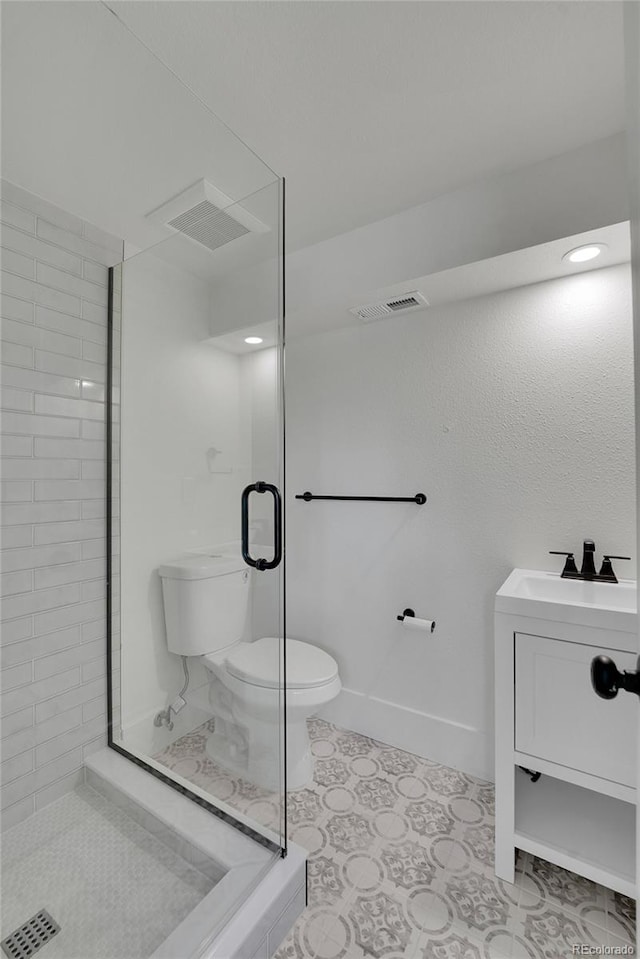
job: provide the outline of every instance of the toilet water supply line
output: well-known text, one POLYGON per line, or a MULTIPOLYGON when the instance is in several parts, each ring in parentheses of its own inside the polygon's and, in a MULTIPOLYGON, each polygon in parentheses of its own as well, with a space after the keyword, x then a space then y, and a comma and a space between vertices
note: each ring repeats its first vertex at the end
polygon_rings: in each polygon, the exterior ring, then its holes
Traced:
POLYGON ((190 680, 187 662, 187 657, 182 655, 182 661, 185 679, 183 686, 173 703, 165 709, 158 712, 154 718, 154 726, 158 727, 165 726, 171 731, 174 727, 174 723, 171 717, 172 711, 176 716, 186 704, 185 696, 190 680))

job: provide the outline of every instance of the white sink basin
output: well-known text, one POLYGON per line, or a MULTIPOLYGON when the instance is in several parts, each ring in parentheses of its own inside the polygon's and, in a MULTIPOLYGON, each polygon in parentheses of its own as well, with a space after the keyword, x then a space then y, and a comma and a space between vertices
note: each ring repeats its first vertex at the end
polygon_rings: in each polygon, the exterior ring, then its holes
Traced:
POLYGON ((496 611, 526 616, 593 625, 625 630, 635 629, 637 609, 637 583, 632 580, 621 580, 617 583, 603 583, 564 579, 558 573, 521 569, 515 569, 496 594, 495 607, 496 611))

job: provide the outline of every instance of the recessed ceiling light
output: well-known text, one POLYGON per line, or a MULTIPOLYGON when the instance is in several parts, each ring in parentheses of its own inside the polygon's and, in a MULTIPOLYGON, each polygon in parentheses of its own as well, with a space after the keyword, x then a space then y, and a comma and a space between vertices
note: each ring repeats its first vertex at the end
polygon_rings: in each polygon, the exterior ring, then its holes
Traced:
POLYGON ((582 263, 593 259, 600 255, 606 247, 607 244, 597 243, 580 246, 569 251, 562 258, 574 263, 582 263))
POLYGON ((244 339, 244 342, 250 345, 256 345, 260 344, 264 341, 261 337, 253 336, 249 336, 244 339))

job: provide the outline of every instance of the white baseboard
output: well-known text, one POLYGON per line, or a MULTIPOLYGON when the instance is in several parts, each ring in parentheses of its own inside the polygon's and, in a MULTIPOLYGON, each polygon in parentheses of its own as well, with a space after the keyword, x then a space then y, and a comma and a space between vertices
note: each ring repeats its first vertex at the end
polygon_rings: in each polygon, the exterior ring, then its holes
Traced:
POLYGON ((343 687, 339 696, 325 707, 320 714, 327 721, 420 756, 487 780, 493 780, 493 765, 486 735, 482 730, 393 703, 343 687))
MULTIPOLYGON (((336 725, 359 732, 374 739, 490 781, 494 779, 491 743, 482 730, 397 704, 343 687, 338 697, 326 706, 319 715, 336 725)), ((153 756, 212 717, 203 687, 190 694, 188 704, 174 717, 174 730, 153 726, 153 713, 124 727, 124 745, 139 754, 153 756)))

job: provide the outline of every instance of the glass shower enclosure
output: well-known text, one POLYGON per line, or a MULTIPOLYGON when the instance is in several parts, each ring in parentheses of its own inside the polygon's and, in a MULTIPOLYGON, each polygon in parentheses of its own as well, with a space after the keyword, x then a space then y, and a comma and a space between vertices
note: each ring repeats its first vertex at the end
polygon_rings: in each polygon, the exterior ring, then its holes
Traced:
MULTIPOLYGON (((49 950, 60 957, 134 959, 272 954, 289 928, 279 921, 295 887, 291 923, 304 904, 304 856, 286 840, 286 763, 283 516, 284 182, 163 64, 109 5, 54 3, 10 4, 3 12, 3 45, 14 77, 36 62, 28 103, 7 83, 7 115, 15 120, 10 154, 26 208, 19 225, 43 223, 50 246, 36 234, 27 241, 58 259, 38 278, 49 290, 49 323, 66 351, 62 395, 76 405, 61 436, 74 438, 60 454, 75 502, 47 504, 47 518, 61 525, 60 542, 72 537, 78 584, 59 588, 74 595, 62 612, 80 639, 104 644, 101 659, 75 661, 51 681, 24 684, 25 705, 63 689, 64 704, 55 696, 25 745, 26 764, 39 743, 69 736, 95 735, 70 742, 41 772, 22 767, 32 812, 3 838, 5 896, 2 937, 18 934, 43 907, 58 928, 49 950), (271 897, 267 922, 257 923, 251 906, 258 896, 271 897), (105 236, 124 252, 103 257, 105 236), (45 167, 30 162, 44 150, 50 159, 45 167), (52 794, 40 809, 35 791, 52 794)), ((44 371, 28 371, 41 382, 46 416, 56 412, 44 371)), ((40 304, 38 283, 21 277, 20 294, 40 304)), ((65 628, 50 641, 65 642, 65 628)))
POLYGON ((286 849, 285 677, 284 562, 282 553, 283 441, 283 182, 278 179, 238 202, 231 202, 205 178, 160 206, 150 217, 168 230, 167 239, 127 258, 111 275, 109 410, 110 551, 109 742, 114 749, 278 853, 286 849))

